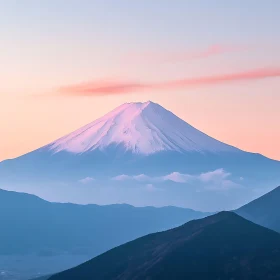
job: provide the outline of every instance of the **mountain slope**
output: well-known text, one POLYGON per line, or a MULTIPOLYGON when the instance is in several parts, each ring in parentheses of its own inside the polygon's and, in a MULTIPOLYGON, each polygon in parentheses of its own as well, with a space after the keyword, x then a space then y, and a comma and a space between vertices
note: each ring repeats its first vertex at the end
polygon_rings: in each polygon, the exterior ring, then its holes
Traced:
POLYGON ((245 218, 270 229, 280 232, 280 187, 277 188, 255 200, 242 207, 235 211, 238 214, 245 218))
POLYGON ((170 205, 210 212, 215 211, 236 209, 252 200, 255 194, 254 190, 265 186, 269 189, 280 183, 280 162, 269 159, 261 155, 245 152, 216 140, 199 131, 159 105, 151 102, 124 104, 103 117, 76 131, 32 152, 12 160, 7 160, 0 163, 0 185, 9 190, 32 193, 50 201, 69 202, 81 204, 106 204, 125 203, 137 206, 144 206, 151 205, 159 207, 170 205))
POLYGON ((55 152, 66 151, 78 154, 92 151, 96 149, 104 150, 112 145, 119 145, 123 146, 124 150, 146 155, 162 151, 191 152, 234 152, 239 150, 235 148, 220 142, 202 133, 159 105, 149 101, 144 103, 127 103, 120 106, 111 112, 80 129, 50 144, 46 148, 55 152))
POLYGON ((107 280, 120 279, 124 280, 135 279, 162 279, 209 279, 280 279, 280 235, 277 233, 252 223, 233 213, 227 212, 222 212, 200 220, 192 221, 180 227, 165 232, 148 235, 111 250, 77 267, 50 277, 50 280, 73 280, 84 279, 107 280))
POLYGON ((15 269, 25 275, 34 275, 38 272, 47 274, 66 269, 114 247, 149 233, 165 230, 182 224, 189 220, 203 217, 208 214, 191 210, 173 207, 156 208, 152 207, 135 208, 129 205, 110 205, 106 206, 51 203, 32 195, 0 190, 0 220, 1 224, 0 237, 0 255, 1 269, 8 271, 15 269), (45 266, 52 259, 56 262, 51 268, 45 266), (20 265, 17 260, 21 260, 20 265))

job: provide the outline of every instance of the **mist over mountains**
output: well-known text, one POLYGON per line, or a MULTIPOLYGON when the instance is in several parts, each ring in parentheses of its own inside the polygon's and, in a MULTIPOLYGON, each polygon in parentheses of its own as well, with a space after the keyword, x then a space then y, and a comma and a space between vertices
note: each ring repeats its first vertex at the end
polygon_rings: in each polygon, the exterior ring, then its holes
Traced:
POLYGON ((112 248, 144 235, 155 232, 161 231, 175 227, 193 219, 204 217, 209 214, 176 207, 167 207, 161 208, 149 207, 137 208, 125 204, 101 206, 95 205, 79 205, 68 203, 51 203, 33 195, 2 190, 0 188, 0 219, 1 223, 0 240, 0 271, 4 279, 19 280, 28 279, 37 275, 51 274, 77 265, 112 248))
POLYGON ((279 184, 280 177, 280 162, 269 159, 261 155, 243 151, 214 139, 193 127, 159 105, 152 102, 143 103, 128 103, 124 104, 97 120, 39 149, 18 158, 4 161, 0 163, 0 182, 4 189, 33 193, 51 201, 64 202, 106 204, 125 203, 137 206, 166 206, 170 205, 189 208, 204 211, 230 210, 241 206, 279 184))
MULTIPOLYGON (((129 205, 109 205, 105 206, 91 205, 77 205, 69 203, 51 203, 33 195, 0 190, 0 216, 1 226, 0 237, 2 241, 0 247, 0 259, 2 275, 0 279, 22 280, 45 274, 52 274, 78 265, 117 246, 151 233, 158 232, 177 227, 191 220, 197 220, 212 214, 174 207, 155 208, 151 207, 136 208, 129 205)), ((239 215, 249 220, 279 232, 280 217, 278 209, 280 197, 278 187, 271 192, 246 205, 235 211, 239 215)), ((246 234, 247 228, 237 227, 232 231, 236 238, 242 233, 246 234)), ((222 235, 226 232, 222 231, 209 237, 222 235)), ((231 214, 225 214, 224 218, 230 218, 231 214)), ((228 226, 232 227, 230 219, 228 226)), ((141 245, 137 251, 141 252, 141 245)))

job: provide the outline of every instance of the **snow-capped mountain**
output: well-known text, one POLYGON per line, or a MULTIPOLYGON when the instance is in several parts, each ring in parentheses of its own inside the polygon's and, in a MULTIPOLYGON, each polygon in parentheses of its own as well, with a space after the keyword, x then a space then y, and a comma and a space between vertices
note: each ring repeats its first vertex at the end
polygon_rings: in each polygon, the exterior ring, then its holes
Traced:
POLYGON ((0 163, 0 186, 7 189, 32 193, 51 201, 104 204, 119 203, 126 203, 138 206, 147 205, 161 206, 172 205, 191 208, 206 211, 212 211, 224 209, 235 209, 280 184, 280 162, 269 159, 261 155, 243 151, 214 139, 193 127, 159 105, 152 102, 143 103, 126 103, 93 122, 39 149, 18 158, 4 161, 0 163))
POLYGON ((55 152, 66 151, 77 154, 83 153, 99 149, 101 151, 112 145, 120 145, 124 146, 125 150, 134 153, 148 155, 163 151, 190 152, 232 152, 237 151, 237 149, 216 140, 199 131, 169 111, 159 105, 149 101, 144 103, 127 103, 120 106, 106 115, 68 135, 48 145, 47 148, 55 152))

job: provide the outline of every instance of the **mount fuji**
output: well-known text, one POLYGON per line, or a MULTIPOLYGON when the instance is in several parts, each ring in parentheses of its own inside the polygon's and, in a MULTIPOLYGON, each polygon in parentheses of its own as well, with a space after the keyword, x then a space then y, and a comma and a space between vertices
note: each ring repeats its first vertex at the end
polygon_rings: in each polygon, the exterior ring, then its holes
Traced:
POLYGON ((111 112, 80 129, 46 146, 50 151, 57 152, 65 151, 77 154, 81 154, 93 151, 98 149, 102 151, 112 145, 121 146, 124 151, 142 155, 149 155, 165 151, 171 151, 183 153, 186 152, 233 152, 238 150, 220 142, 202 133, 159 105, 149 101, 144 103, 127 103, 120 106, 111 112))
POLYGON ((171 205, 191 208, 206 211, 211 211, 236 208, 274 188, 280 181, 280 162, 269 159, 261 155, 247 152, 221 142, 201 132, 159 105, 149 101, 144 103, 125 103, 97 120, 45 146, 18 158, 4 161, 0 163, 0 183, 2 188, 33 193, 51 201, 85 203, 109 204, 114 203, 128 203, 137 206, 144 206, 148 205, 159 206, 171 205))

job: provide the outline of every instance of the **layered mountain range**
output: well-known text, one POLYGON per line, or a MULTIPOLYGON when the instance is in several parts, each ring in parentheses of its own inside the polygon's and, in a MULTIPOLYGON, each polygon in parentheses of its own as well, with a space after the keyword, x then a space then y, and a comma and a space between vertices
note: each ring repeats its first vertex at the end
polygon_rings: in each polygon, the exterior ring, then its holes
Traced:
MULTIPOLYGON (((1 279, 24 280, 36 276, 55 273, 75 266, 97 255, 129 241, 144 235, 165 230, 179 226, 193 219, 199 219, 212 214, 204 213, 182 208, 170 207, 157 208, 153 207, 141 207, 137 208, 129 205, 109 205, 105 206, 91 205, 79 205, 68 203, 51 203, 33 195, 0 190, 0 216, 1 226, 0 237, 1 241, 0 248, 1 279)), ((280 191, 279 187, 233 212, 260 225, 280 232, 279 226, 280 222, 280 191)), ((219 236, 220 240, 224 234, 229 234, 224 229, 230 229, 235 237, 234 245, 243 248, 244 236, 253 236, 259 228, 255 226, 254 230, 247 232, 249 228, 240 226, 247 223, 243 222, 235 226, 230 213, 224 216, 229 221, 225 228, 221 227, 206 238, 213 238, 219 236)), ((260 254, 260 250, 252 255, 262 261, 268 261, 260 254)), ((170 236, 170 245, 178 241, 173 232, 170 236)), ((186 232, 181 231, 181 238, 189 238, 186 232)), ((135 253, 143 253, 141 244, 135 253)), ((90 270, 104 273, 93 266, 90 270)), ((206 223, 204 228, 208 231, 208 223, 206 223)), ((232 238, 226 246, 231 246, 232 238)), ((271 242, 264 239, 264 244, 271 242)), ((264 233, 260 239, 266 238, 264 233)), ((255 241, 257 246, 258 242, 259 236, 255 241)), ((79 275, 72 279, 80 279, 79 275)), ((214 246, 218 250, 220 245, 214 246)), ((107 268, 112 268, 110 263, 107 268)), ((230 255, 234 251, 228 251, 230 255)), ((181 242, 176 245, 180 246, 181 242)))
POLYGON ((79 205, 68 203, 51 203, 33 195, 2 190, 0 188, 0 220, 1 224, 0 237, 0 280, 25 280, 40 275, 54 273, 77 265, 114 247, 147 234, 173 228, 193 219, 204 217, 209 214, 176 207, 165 207, 161 208, 149 207, 141 207, 137 208, 129 205, 119 204, 102 206, 94 205, 79 205))
POLYGON ((231 212, 221 212, 199 220, 192 221, 175 229, 159 233, 151 234, 113 249, 81 265, 50 277, 49 280, 68 280, 89 279, 104 280, 121 279, 125 280, 136 279, 168 280, 173 279, 214 279, 242 279, 246 280, 261 279, 280 279, 280 234, 250 222, 231 212))
POLYGON ((148 205, 161 206, 171 205, 196 209, 204 211, 212 211, 237 208, 246 203, 257 196, 270 190, 280 182, 280 162, 269 159, 261 155, 247 152, 221 142, 201 132, 159 105, 152 102, 143 103, 127 103, 120 106, 111 112, 89 124, 37 150, 17 158, 0 162, 0 185, 6 189, 32 193, 51 201, 101 204, 126 203, 138 206, 144 206, 148 205))

